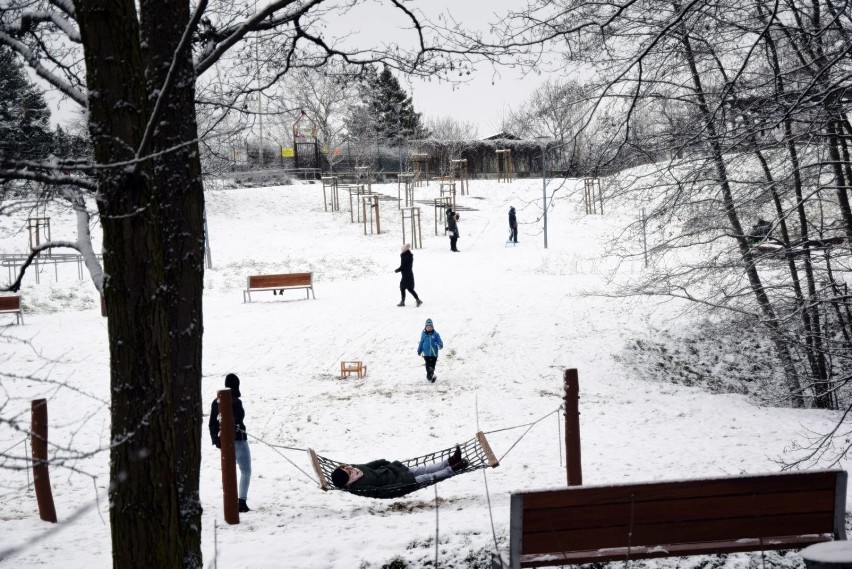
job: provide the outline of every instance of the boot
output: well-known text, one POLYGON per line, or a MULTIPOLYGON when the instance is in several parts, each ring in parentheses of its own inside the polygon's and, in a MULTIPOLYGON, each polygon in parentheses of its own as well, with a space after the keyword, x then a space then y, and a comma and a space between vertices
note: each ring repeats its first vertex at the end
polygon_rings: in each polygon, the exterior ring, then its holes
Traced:
POLYGON ((451 466, 461 461, 462 457, 461 450, 459 446, 460 445, 456 445, 454 452, 450 456, 448 460, 451 466))
POLYGON ((469 461, 465 459, 463 459, 459 462, 454 464, 451 464, 451 468, 454 472, 458 472, 463 470, 469 466, 469 461))
POLYGON ((404 300, 402 301, 395 306, 399 307, 403 307, 405 306, 405 302, 404 300))
POLYGON ((418 307, 422 305, 423 303, 421 300, 417 299, 416 302, 416 307, 418 307))
POLYGON ((246 500, 242 499, 239 499, 239 503, 238 510, 241 513, 243 513, 251 511, 249 507, 247 505, 246 500))

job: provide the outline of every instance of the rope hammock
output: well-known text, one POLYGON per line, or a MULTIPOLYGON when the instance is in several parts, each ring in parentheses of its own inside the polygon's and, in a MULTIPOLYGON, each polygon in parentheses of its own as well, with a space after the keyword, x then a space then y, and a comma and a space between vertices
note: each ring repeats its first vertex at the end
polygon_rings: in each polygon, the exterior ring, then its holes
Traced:
MULTIPOLYGON (((334 490, 342 490, 358 496, 385 499, 399 498, 410 493, 435 484, 437 480, 432 480, 419 483, 406 483, 374 487, 354 487, 338 488, 334 486, 331 480, 332 472, 340 466, 352 463, 339 462, 316 454, 314 450, 309 448, 308 452, 315 471, 319 479, 320 487, 323 491, 334 490)), ((452 476, 489 467, 495 468, 500 464, 493 453, 487 440, 482 432, 477 432, 475 437, 457 446, 461 448, 462 458, 467 460, 469 464, 463 469, 456 472, 452 476)), ((400 462, 409 469, 442 462, 448 460, 455 449, 455 444, 452 447, 400 462)))

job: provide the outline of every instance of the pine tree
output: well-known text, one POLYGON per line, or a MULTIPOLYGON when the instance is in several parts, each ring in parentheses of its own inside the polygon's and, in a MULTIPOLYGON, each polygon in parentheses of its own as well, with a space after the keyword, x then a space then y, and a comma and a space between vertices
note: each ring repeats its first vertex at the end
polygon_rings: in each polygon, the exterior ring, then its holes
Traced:
POLYGON ((367 70, 365 77, 359 87, 361 102, 351 110, 347 125, 350 134, 357 138, 376 138, 394 141, 400 135, 404 138, 424 138, 429 135, 422 122, 421 113, 415 112, 412 97, 407 94, 389 68, 385 66, 380 72, 374 68, 367 70))
POLYGON ((53 138, 50 128, 50 112, 42 94, 32 83, 20 64, 10 50, 0 44, 0 155, 24 159, 34 159, 47 156, 52 150, 53 138))

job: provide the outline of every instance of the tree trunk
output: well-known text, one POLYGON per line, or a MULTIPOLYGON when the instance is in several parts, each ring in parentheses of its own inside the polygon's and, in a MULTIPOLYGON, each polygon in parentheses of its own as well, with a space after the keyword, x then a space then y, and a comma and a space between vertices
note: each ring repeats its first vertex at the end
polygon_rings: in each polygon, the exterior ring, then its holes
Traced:
POLYGON ((754 295, 762 312, 777 354, 784 368, 792 406, 801 408, 804 404, 797 370, 784 340, 782 331, 777 317, 760 279, 751 250, 745 237, 733 197, 721 147, 719 143, 713 118, 706 100, 688 34, 684 30, 681 39, 690 71, 699 110, 704 121, 704 126, 707 132, 718 183, 722 192, 724 206, 744 263, 744 268, 754 295))
MULTIPOLYGON (((193 106, 194 82, 191 71, 184 70, 158 123, 161 130, 155 133, 151 150, 163 150, 180 142, 190 143, 173 153, 162 155, 132 166, 127 164, 99 171, 99 206, 104 236, 104 294, 109 310, 112 445, 111 456, 110 515, 113 567, 201 567, 200 537, 201 525, 198 491, 201 415, 200 389, 202 260, 203 242, 201 189, 193 106)), ((106 165, 133 160, 140 145, 153 101, 169 63, 159 56, 173 52, 188 17, 187 6, 141 3, 140 9, 151 21, 160 20, 162 27, 139 26, 134 0, 79 0, 75 3, 84 47, 89 104, 89 126, 97 165, 106 165)))

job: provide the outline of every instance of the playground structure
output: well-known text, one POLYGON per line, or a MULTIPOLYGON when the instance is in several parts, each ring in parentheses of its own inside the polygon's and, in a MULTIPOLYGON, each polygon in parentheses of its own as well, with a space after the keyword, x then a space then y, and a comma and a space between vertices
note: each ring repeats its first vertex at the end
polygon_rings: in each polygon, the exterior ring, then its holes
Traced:
POLYGON ((450 160, 450 174, 451 178, 459 181, 459 189, 460 195, 469 195, 469 186, 468 163, 467 159, 459 159, 457 160, 450 160))
POLYGON ((585 212, 587 215, 592 214, 598 214, 603 215, 603 203, 601 187, 601 183, 599 178, 584 178, 584 194, 585 212))
POLYGON ((293 155, 296 169, 305 168, 320 168, 321 164, 319 152, 319 144, 317 138, 317 125, 303 110, 299 117, 294 123, 292 128, 293 132, 293 155))
POLYGON ((381 234, 379 200, 379 196, 375 194, 360 195, 361 203, 361 217, 364 228, 364 234, 368 235, 368 221, 369 223, 369 234, 381 234))
POLYGON ((456 206, 456 182, 450 177, 445 177, 441 179, 439 191, 441 198, 449 198, 452 208, 455 212, 456 206))
POLYGON ((430 156, 427 154, 412 154, 411 157, 413 172, 415 175, 415 185, 420 187, 425 179, 425 181, 427 188, 430 180, 429 164, 430 156))
POLYGON ((497 181, 511 183, 513 180, 513 169, 512 150, 507 148, 508 149, 498 149, 495 151, 497 160, 497 181))
POLYGON ((323 194, 324 211, 329 211, 329 204, 331 207, 331 211, 339 211, 338 180, 338 176, 326 176, 321 178, 323 194), (331 202, 329 202, 329 197, 331 198, 331 202), (327 193, 327 188, 330 193, 327 193))
POLYGON ((404 207, 412 207, 414 204, 414 191, 416 175, 417 174, 409 172, 398 174, 398 208, 402 209, 403 189, 405 203, 404 207))
MULTIPOLYGON (((27 224, 29 239, 29 247, 31 251, 45 243, 49 243, 51 240, 50 217, 32 217, 27 219, 27 224)), ((51 253, 49 248, 44 252, 49 257, 51 253)))
POLYGON ((402 240, 403 244, 410 243, 413 249, 422 248, 421 219, 419 207, 405 207, 401 208, 402 236, 402 240), (407 224, 410 230, 411 239, 407 241, 406 232, 406 228, 407 224))

